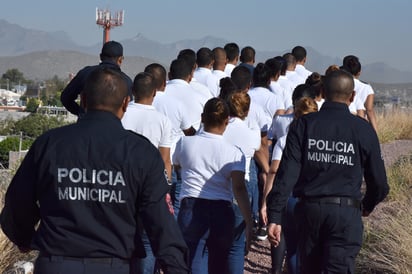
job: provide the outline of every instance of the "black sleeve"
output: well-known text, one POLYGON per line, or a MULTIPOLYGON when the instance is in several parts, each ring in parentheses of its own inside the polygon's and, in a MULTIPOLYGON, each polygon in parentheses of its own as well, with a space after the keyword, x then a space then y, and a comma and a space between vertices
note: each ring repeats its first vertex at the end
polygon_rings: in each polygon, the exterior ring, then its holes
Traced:
POLYGON ((177 223, 173 215, 173 210, 167 200, 167 195, 170 187, 167 182, 163 162, 157 150, 155 156, 152 162, 143 187, 142 196, 139 205, 141 219, 150 241, 152 249, 162 268, 165 273, 190 273, 187 264, 187 247, 177 223))
MULTIPOLYGON (((0 220, 2 229, 9 239, 19 247, 29 248, 30 244, 35 232, 35 226, 40 218, 39 208, 37 204, 36 189, 37 168, 34 163, 34 153, 32 148, 28 153, 13 178, 6 192, 4 207, 2 211, 0 220)), ((36 146, 34 143, 32 147, 36 146)))
POLYGON ((84 111, 76 102, 75 102, 82 90, 84 86, 85 79, 89 69, 90 68, 86 67, 77 73, 77 74, 69 83, 63 90, 60 98, 63 105, 67 110, 73 114, 78 116, 85 112, 84 111))
POLYGON ((389 187, 387 182, 387 178, 384 163, 382 157, 379 143, 378 139, 374 130, 372 129, 370 134, 366 135, 370 137, 365 141, 369 150, 365 152, 366 154, 364 164, 364 177, 366 185, 366 192, 362 202, 363 207, 366 211, 371 212, 377 204, 385 198, 389 191, 389 187))
POLYGON ((267 200, 267 213, 269 223, 281 224, 281 217, 284 206, 285 207, 287 200, 291 193, 294 186, 298 180, 301 168, 301 159, 303 151, 299 135, 297 123, 293 123, 290 127, 287 137, 286 143, 278 171, 275 178, 272 189, 268 195, 267 200))

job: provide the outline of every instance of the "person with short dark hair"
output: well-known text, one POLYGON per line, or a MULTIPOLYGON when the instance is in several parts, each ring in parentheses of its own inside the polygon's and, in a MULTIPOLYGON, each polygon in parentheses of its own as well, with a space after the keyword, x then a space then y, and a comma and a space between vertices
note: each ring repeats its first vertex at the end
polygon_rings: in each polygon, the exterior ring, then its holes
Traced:
POLYGON ((291 191, 298 200, 295 210, 298 232, 299 273, 354 273, 355 259, 361 248, 363 231, 362 216, 369 216, 377 204, 385 198, 389 191, 384 165, 381 155, 379 141, 375 131, 367 121, 351 114, 348 107, 354 96, 354 81, 352 75, 347 72, 340 70, 329 73, 323 81, 325 102, 319 112, 308 114, 301 117, 290 126, 283 156, 275 178, 274 185, 267 199, 268 228, 269 240, 274 246, 279 245, 281 230, 281 215, 291 191), (363 177, 366 184, 366 190, 363 196, 361 192, 363 177))
POLYGON ((237 65, 239 61, 240 48, 239 47, 237 44, 232 42, 233 43, 227 43, 224 47, 227 57, 227 63, 224 70, 228 77, 229 75, 229 78, 233 70, 237 65))
POLYGON ((240 56, 240 62, 239 66, 244 66, 249 69, 252 75, 253 75, 255 59, 256 52, 254 48, 250 46, 245 46, 247 47, 242 48, 240 56))
POLYGON ((81 95, 86 111, 84 117, 76 123, 48 131, 35 140, 8 187, 0 220, 3 231, 20 249, 26 251, 32 249, 40 250, 36 261, 34 273, 48 274, 55 273, 108 273, 129 274, 131 260, 145 256, 137 224, 140 219, 149 237, 153 251, 165 273, 190 273, 186 263, 187 247, 174 218, 166 196, 170 187, 164 172, 165 168, 159 152, 147 139, 122 127, 121 120, 127 108, 129 98, 127 84, 120 72, 102 66, 92 71, 87 78, 81 95))
POLYGON ((206 47, 202 47, 197 51, 196 56, 197 69, 194 71, 193 76, 199 82, 208 87, 213 97, 217 97, 219 92, 218 91, 218 84, 217 86, 218 81, 217 77, 212 73, 212 70, 215 60, 214 52, 206 47))
POLYGON ((201 101, 201 102, 202 108, 206 102, 207 101, 211 98, 215 96, 212 91, 208 88, 208 86, 204 84, 197 80, 194 74, 198 67, 197 64, 197 56, 195 51, 191 49, 184 49, 179 52, 177 59, 183 59, 187 62, 192 66, 192 77, 191 77, 189 85, 194 89, 199 96, 198 96, 201 101))
POLYGON ((271 76, 269 88, 272 92, 276 94, 281 98, 281 102, 283 107, 283 110, 286 111, 290 106, 288 97, 290 96, 287 92, 285 88, 280 85, 279 81, 278 81, 280 76, 282 65, 278 60, 274 58, 269 58, 271 59, 266 60, 265 64, 269 69, 271 73, 271 76))
POLYGON ((220 47, 213 48, 213 52, 215 57, 215 61, 213 65, 213 69, 212 74, 216 77, 217 83, 216 83, 218 88, 216 89, 220 92, 220 80, 226 77, 230 77, 224 72, 227 62, 227 57, 226 53, 224 49, 220 47))
POLYGON ((286 68, 287 66, 286 73, 286 77, 292 82, 294 86, 292 87, 294 88, 298 85, 302 84, 305 82, 306 78, 296 72, 296 66, 297 64, 296 59, 294 55, 290 53, 287 53, 283 55, 283 57, 286 61, 286 68))
POLYGON ((292 54, 296 59, 296 65, 295 69, 296 73, 300 75, 302 77, 303 81, 302 83, 303 83, 307 80, 306 79, 312 72, 305 68, 305 66, 307 59, 307 52, 305 48, 301 46, 295 46, 292 50, 292 54))
MULTIPOLYGON (((342 68, 352 74, 354 78, 355 86, 355 100, 358 99, 364 107, 366 114, 367 119, 371 124, 376 131, 377 129, 376 117, 374 109, 374 92, 370 84, 359 80, 361 73, 361 64, 358 57, 352 55, 344 56, 342 68)), ((363 115, 359 111, 358 114, 363 115)))
POLYGON ((105 67, 110 68, 117 71, 122 74, 123 79, 126 81, 130 98, 132 95, 132 81, 129 76, 122 72, 120 68, 123 62, 124 58, 123 53, 123 49, 122 45, 118 42, 114 41, 107 41, 103 46, 100 54, 100 58, 101 62, 97 65, 93 66, 87 66, 80 70, 76 75, 63 90, 60 98, 63 105, 68 111, 77 116, 80 117, 84 114, 84 105, 81 101, 80 105, 76 102, 84 87, 87 76, 94 70, 97 68, 105 67))

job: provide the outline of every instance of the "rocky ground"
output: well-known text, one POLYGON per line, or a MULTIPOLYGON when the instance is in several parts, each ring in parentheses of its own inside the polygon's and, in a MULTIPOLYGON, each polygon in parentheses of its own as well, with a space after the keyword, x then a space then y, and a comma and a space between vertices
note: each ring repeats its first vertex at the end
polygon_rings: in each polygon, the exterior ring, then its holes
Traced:
MULTIPOLYGON (((254 241, 252 244, 251 249, 245 260, 245 274, 254 273, 271 273, 270 245, 268 241, 254 241)), ((393 164, 402 156, 412 155, 412 140, 400 140, 384 144, 381 145, 381 151, 385 162, 385 166, 389 166, 393 164)), ((373 214, 369 217, 373 219, 373 214)))

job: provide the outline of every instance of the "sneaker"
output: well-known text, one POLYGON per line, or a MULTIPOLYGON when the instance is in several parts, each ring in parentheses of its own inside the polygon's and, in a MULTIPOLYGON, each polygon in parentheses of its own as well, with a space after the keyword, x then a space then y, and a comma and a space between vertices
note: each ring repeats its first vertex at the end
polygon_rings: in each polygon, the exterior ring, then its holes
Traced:
POLYGON ((257 239, 263 241, 267 239, 267 234, 266 227, 262 227, 259 229, 258 230, 256 234, 257 239))

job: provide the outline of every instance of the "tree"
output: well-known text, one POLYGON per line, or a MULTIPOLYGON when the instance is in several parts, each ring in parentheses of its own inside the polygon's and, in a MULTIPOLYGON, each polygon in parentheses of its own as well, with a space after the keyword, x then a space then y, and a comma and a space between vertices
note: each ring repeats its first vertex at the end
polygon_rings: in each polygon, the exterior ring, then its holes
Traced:
POLYGON ((20 82, 24 82, 26 81, 24 77, 22 72, 15 68, 7 70, 2 76, 3 81, 4 80, 7 79, 11 82, 9 83, 16 83, 16 84, 20 82))
POLYGON ((22 131, 24 135, 32 138, 36 138, 45 132, 53 128, 59 127, 67 124, 64 119, 60 117, 48 116, 36 113, 33 113, 15 122, 13 126, 12 134, 17 134, 22 131))
MULTIPOLYGON (((0 142, 0 162, 2 166, 8 168, 9 158, 9 152, 12 151, 19 151, 20 145, 20 138, 16 136, 12 136, 7 138, 0 142)), ((25 139, 27 140, 22 140, 21 147, 22 150, 27 150, 31 145, 33 140, 29 140, 25 139)))
POLYGON ((30 112, 35 113, 40 104, 40 101, 38 99, 34 98, 29 98, 27 101, 26 106, 25 112, 26 110, 26 112, 30 112))

